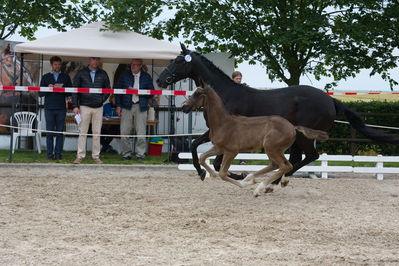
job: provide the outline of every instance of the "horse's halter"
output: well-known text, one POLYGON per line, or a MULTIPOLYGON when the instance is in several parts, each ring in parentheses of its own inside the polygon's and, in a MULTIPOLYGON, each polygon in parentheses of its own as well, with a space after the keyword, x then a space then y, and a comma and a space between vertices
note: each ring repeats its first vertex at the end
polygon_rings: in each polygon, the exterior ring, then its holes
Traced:
POLYGON ((197 109, 201 107, 204 107, 202 106, 198 106, 198 101, 202 99, 204 96, 205 98, 206 92, 204 91, 200 91, 202 92, 197 92, 197 95, 194 94, 189 97, 185 102, 189 102, 191 107, 195 107, 195 109, 197 109), (194 95, 196 96, 195 98, 193 97, 194 95))
POLYGON ((169 76, 165 79, 165 82, 169 85, 173 84, 173 80, 177 77, 176 76, 169 68, 169 67, 168 65, 165 69, 165 71, 166 71, 171 75, 169 76))
MULTIPOLYGON (((166 67, 165 70, 167 72, 171 75, 165 79, 165 82, 169 85, 173 84, 173 81, 177 78, 176 74, 171 71, 169 67, 170 67, 170 65, 166 67)), ((186 54, 188 55, 179 55, 176 57, 182 57, 184 58, 184 62, 185 64, 191 62, 191 58, 192 59, 190 54, 186 54)), ((175 60, 176 62, 176 59, 175 60)))

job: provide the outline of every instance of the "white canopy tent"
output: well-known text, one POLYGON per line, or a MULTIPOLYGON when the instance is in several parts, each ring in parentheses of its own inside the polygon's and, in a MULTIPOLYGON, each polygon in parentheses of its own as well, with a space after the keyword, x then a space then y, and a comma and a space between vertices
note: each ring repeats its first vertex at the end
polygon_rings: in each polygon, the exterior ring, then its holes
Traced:
POLYGON ((176 57, 180 52, 180 47, 175 45, 133 32, 124 31, 120 32, 104 31, 100 29, 104 26, 102 22, 95 22, 70 31, 56 34, 51 36, 28 42, 16 45, 15 52, 29 54, 41 54, 45 60, 54 55, 62 56, 63 60, 74 61, 86 61, 88 57, 101 57, 103 62, 114 63, 130 63, 130 59, 135 58, 143 58, 146 64, 159 66, 168 64, 170 60, 176 57))

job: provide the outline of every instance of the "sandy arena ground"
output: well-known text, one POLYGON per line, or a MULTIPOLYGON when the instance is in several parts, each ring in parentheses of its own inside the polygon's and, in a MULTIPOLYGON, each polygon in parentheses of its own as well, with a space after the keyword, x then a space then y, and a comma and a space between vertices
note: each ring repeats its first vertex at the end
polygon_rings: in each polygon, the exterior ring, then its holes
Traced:
POLYGON ((221 265, 399 265, 399 178, 394 177, 381 181, 359 175, 342 177, 326 180, 315 180, 299 178, 292 179, 287 189, 277 188, 274 193, 252 198, 253 187, 242 189, 219 180, 211 179, 201 182, 194 172, 180 172, 173 168, 148 168, 104 166, 68 166, 62 167, 14 166, 0 165, 0 265, 221 265))

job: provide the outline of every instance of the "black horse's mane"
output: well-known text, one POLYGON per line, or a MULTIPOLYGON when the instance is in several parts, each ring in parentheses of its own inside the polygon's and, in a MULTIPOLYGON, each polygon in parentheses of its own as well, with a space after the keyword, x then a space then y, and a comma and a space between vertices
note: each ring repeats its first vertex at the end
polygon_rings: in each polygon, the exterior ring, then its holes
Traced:
MULTIPOLYGON (((207 67, 210 71, 223 78, 227 85, 231 86, 230 89, 240 88, 245 90, 245 92, 250 93, 259 93, 270 92, 270 90, 262 90, 251 87, 244 83, 239 84, 234 82, 230 77, 212 62, 207 58, 201 54, 197 52, 190 52, 198 56, 201 60, 207 67)), ((293 86, 283 87, 279 89, 285 89, 290 87, 295 88, 306 87, 310 87, 306 85, 291 85, 293 86)), ((212 84, 212 80, 206 81, 206 82, 211 85, 215 85, 216 84, 212 84)), ((240 91, 236 93, 242 93, 241 89, 240 91)))
MULTIPOLYGON (((238 84, 236 83, 224 72, 212 62, 204 56, 202 54, 195 52, 191 52, 193 53, 199 57, 204 64, 206 64, 206 65, 210 71, 217 74, 225 79, 225 83, 226 81, 228 85, 231 85, 235 87, 239 87, 247 89, 250 89, 257 90, 245 84, 238 84)), ((211 84, 209 85, 213 85, 215 84, 211 84)), ((208 82, 210 81, 205 81, 208 82)))

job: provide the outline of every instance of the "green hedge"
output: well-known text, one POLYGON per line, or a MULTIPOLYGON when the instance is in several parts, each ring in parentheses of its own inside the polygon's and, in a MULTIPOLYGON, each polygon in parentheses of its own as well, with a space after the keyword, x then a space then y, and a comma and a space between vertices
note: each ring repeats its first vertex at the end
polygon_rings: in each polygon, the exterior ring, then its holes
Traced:
MULTIPOLYGON (((397 102, 376 101, 368 102, 346 102, 345 104, 355 111, 359 113, 365 123, 375 125, 395 127, 399 127, 399 98, 397 102), (374 115, 376 114, 383 114, 386 116, 374 115)), ((378 144, 371 142, 355 142, 355 154, 361 155, 368 154, 372 155, 379 154, 390 156, 399 156, 399 145, 385 144, 378 144)), ((328 141, 325 143, 318 143, 317 149, 320 153, 335 154, 351 154, 350 149, 350 143, 346 141, 328 141)), ((356 132, 356 137, 351 137, 350 126, 345 124, 334 123, 333 129, 329 132, 330 138, 354 138, 365 139, 365 137, 359 133, 356 132)), ((376 129, 384 132, 399 135, 399 130, 376 129)), ((336 119, 346 121, 346 119, 342 114, 336 119)))

